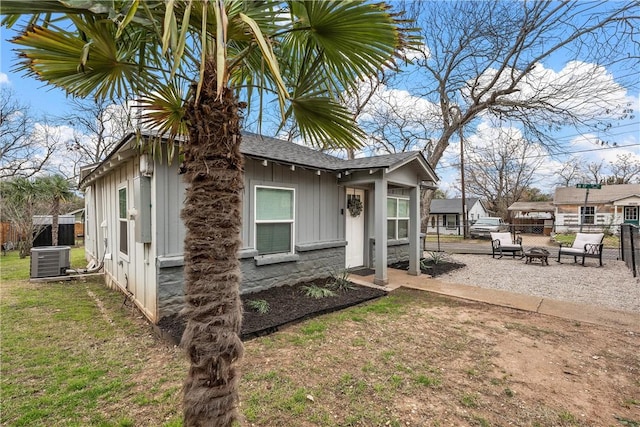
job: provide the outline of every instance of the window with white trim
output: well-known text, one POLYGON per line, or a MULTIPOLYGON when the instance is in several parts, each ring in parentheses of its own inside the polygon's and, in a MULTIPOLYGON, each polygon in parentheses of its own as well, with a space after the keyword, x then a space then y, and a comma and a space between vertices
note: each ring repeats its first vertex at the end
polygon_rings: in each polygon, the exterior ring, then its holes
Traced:
POLYGON ((583 225, 584 224, 595 224, 595 207, 593 206, 581 206, 580 209, 580 217, 583 225))
POLYGON ((260 186, 255 186, 255 247, 259 255, 282 253, 293 253, 294 231, 295 193, 294 189, 288 188, 260 186))
POLYGON ((633 222, 638 221, 639 215, 639 210, 640 208, 637 206, 625 206, 624 209, 624 221, 633 222))
POLYGON ((446 229, 452 230, 456 229, 458 225, 457 222, 457 215, 447 214, 449 215, 444 215, 445 221, 445 225, 446 229))
POLYGON ((409 199, 394 197, 387 197, 387 238, 391 240, 404 239, 408 238, 409 232, 409 199))
POLYGON ((119 252, 125 255, 128 255, 128 225, 127 212, 128 208, 127 197, 127 187, 123 187, 118 189, 118 203, 119 207, 118 214, 118 224, 119 252))

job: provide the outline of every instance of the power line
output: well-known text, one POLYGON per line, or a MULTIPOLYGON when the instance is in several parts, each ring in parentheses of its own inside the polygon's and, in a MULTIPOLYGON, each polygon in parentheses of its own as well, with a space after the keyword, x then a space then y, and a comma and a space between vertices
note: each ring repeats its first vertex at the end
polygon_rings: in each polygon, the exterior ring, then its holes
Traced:
MULTIPOLYGON (((601 147, 590 149, 579 150, 573 151, 567 151, 558 153, 557 155, 566 155, 582 153, 590 152, 607 150, 619 148, 623 148, 634 147, 640 146, 640 143, 636 144, 620 145, 615 146, 605 147, 601 147)), ((553 157, 553 155, 548 153, 543 154, 535 154, 537 155, 524 156, 523 159, 528 159, 544 157, 553 157)), ((460 168, 460 165, 458 164, 452 164, 436 167, 436 169, 460 168)), ((466 162, 479 164, 481 162, 476 162, 470 159, 466 162)))

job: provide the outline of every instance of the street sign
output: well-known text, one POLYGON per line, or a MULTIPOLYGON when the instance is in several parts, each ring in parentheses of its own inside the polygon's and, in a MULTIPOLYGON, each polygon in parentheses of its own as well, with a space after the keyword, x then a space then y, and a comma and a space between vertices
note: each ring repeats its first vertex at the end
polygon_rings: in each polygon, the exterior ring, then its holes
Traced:
POLYGON ((601 189, 601 184, 578 184, 577 183, 576 188, 587 189, 601 189))

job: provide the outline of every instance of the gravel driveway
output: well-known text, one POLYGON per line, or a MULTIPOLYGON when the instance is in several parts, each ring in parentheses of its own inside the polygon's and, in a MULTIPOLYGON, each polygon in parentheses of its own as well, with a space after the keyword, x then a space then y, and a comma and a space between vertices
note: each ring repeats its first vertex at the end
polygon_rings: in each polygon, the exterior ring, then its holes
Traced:
POLYGON ((606 260, 603 267, 598 267, 597 260, 587 259, 585 268, 580 264, 574 264, 568 257, 560 264, 550 258, 548 267, 535 261, 531 264, 525 264, 524 259, 507 257, 500 259, 494 259, 489 255, 454 254, 449 256, 455 261, 466 264, 466 267, 438 277, 440 281, 509 291, 517 293, 587 304, 619 310, 640 313, 640 278, 634 278, 631 272, 622 261, 606 260))

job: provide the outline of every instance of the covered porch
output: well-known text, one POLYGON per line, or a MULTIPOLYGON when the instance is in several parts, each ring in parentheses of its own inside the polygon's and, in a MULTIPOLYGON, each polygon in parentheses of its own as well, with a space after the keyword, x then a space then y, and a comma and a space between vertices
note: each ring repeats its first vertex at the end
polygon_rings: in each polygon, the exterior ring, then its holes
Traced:
POLYGON ((362 210, 355 220, 348 208, 344 213, 347 248, 345 267, 356 267, 361 260, 363 266, 374 270, 374 284, 383 286, 389 284, 388 263, 401 257, 408 258, 409 266, 408 274, 416 276, 420 275, 420 260, 422 253, 420 233, 420 193, 424 187, 431 188, 435 186, 437 177, 420 152, 410 152, 377 157, 350 160, 350 169, 341 171, 338 176, 338 184, 345 187, 347 202, 356 195, 362 198, 362 210), (350 253, 356 255, 350 258, 350 253))

